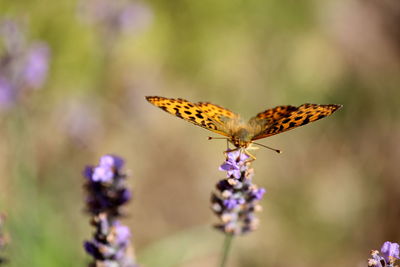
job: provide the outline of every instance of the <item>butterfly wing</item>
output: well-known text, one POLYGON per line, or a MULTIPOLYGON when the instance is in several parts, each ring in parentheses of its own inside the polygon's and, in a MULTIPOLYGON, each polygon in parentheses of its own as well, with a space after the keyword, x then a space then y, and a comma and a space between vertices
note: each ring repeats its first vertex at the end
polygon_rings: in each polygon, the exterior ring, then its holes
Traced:
POLYGON ((232 120, 238 119, 238 115, 229 110, 214 104, 212 104, 208 102, 199 102, 195 104, 206 113, 208 117, 212 118, 215 121, 222 125, 227 123, 227 121, 232 120))
POLYGON ((209 103, 193 103, 183 99, 178 98, 178 99, 167 98, 155 96, 147 96, 146 99, 152 104, 158 107, 171 114, 183 119, 196 125, 204 128, 211 131, 225 136, 230 136, 224 129, 222 122, 222 116, 228 116, 230 111, 223 112, 217 113, 216 106, 222 110, 226 110, 225 109, 209 103))
POLYGON ((256 115, 255 117, 251 119, 249 123, 256 123, 263 126, 262 127, 261 131, 254 136, 251 140, 256 140, 277 134, 286 131, 290 130, 295 128, 309 123, 323 118, 330 115, 337 110, 343 106, 339 105, 331 104, 326 105, 310 104, 304 104, 298 107, 290 106, 281 106, 271 109, 269 109, 256 115))
POLYGON ((277 121, 278 120, 286 116, 292 112, 297 110, 298 108, 294 106, 287 105, 285 106, 278 106, 274 108, 265 110, 265 111, 259 113, 254 117, 249 121, 261 122, 262 121, 270 125, 277 121))

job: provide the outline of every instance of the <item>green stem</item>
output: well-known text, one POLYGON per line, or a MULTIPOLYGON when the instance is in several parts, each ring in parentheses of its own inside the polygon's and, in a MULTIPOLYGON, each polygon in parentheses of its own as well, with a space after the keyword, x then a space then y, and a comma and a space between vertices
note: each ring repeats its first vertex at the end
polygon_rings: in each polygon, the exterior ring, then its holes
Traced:
POLYGON ((221 260, 220 267, 225 267, 227 262, 228 257, 232 242, 234 234, 229 234, 227 233, 225 237, 223 248, 222 256, 221 260))

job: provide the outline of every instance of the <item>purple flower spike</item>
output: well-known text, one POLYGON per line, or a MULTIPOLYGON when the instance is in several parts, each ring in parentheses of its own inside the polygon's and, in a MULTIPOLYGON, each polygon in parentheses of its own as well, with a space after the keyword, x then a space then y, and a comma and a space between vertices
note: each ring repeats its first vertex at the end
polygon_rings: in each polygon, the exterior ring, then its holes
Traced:
POLYGON ((399 258, 399 244, 386 241, 383 245, 381 249, 381 254, 380 256, 379 251, 375 250, 371 251, 371 257, 373 258, 368 259, 368 266, 375 267, 395 267, 395 263, 399 258))
POLYGON ((266 190, 258 187, 252 183, 252 179, 254 172, 250 165, 249 156, 242 150, 230 150, 226 151, 226 160, 218 169, 227 172, 227 178, 219 181, 216 186, 217 191, 212 194, 211 202, 214 213, 219 217, 220 221, 215 227, 225 233, 233 234, 237 235, 247 233, 255 230, 258 224, 258 220, 255 216, 255 212, 261 209, 258 203, 262 198, 266 190))
POLYGON ((124 163, 123 159, 117 156, 111 155, 106 155, 101 157, 97 166, 87 166, 83 173, 86 178, 86 182, 85 187, 87 191, 87 210, 92 216, 92 224, 96 229, 92 241, 84 241, 84 247, 87 253, 93 257, 94 261, 91 266, 115 266, 130 267, 137 266, 132 253, 128 253, 129 249, 131 245, 130 241, 131 235, 129 228, 121 224, 118 219, 121 215, 120 207, 131 199, 131 191, 126 188, 125 182, 126 176, 122 170, 124 163))

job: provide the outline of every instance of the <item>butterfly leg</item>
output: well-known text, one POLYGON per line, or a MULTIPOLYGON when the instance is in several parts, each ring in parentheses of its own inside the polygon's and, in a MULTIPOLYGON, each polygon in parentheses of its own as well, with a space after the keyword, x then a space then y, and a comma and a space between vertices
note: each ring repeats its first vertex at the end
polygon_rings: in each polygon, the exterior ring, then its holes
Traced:
POLYGON ((229 147, 229 141, 230 140, 226 139, 227 149, 227 150, 231 149, 229 147))
POLYGON ((246 161, 250 163, 251 162, 257 159, 256 158, 256 157, 245 149, 243 149, 244 152, 243 153, 250 157, 250 159, 246 161))

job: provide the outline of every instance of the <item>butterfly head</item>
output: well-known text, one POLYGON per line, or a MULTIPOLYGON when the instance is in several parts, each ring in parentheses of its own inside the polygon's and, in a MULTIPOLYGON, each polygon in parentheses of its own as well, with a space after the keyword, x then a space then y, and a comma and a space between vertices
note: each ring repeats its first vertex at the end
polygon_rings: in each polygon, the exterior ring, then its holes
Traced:
POLYGON ((251 144, 253 135, 246 129, 244 128, 239 128, 235 133, 234 132, 230 138, 230 141, 235 147, 240 148, 246 148, 251 144))

